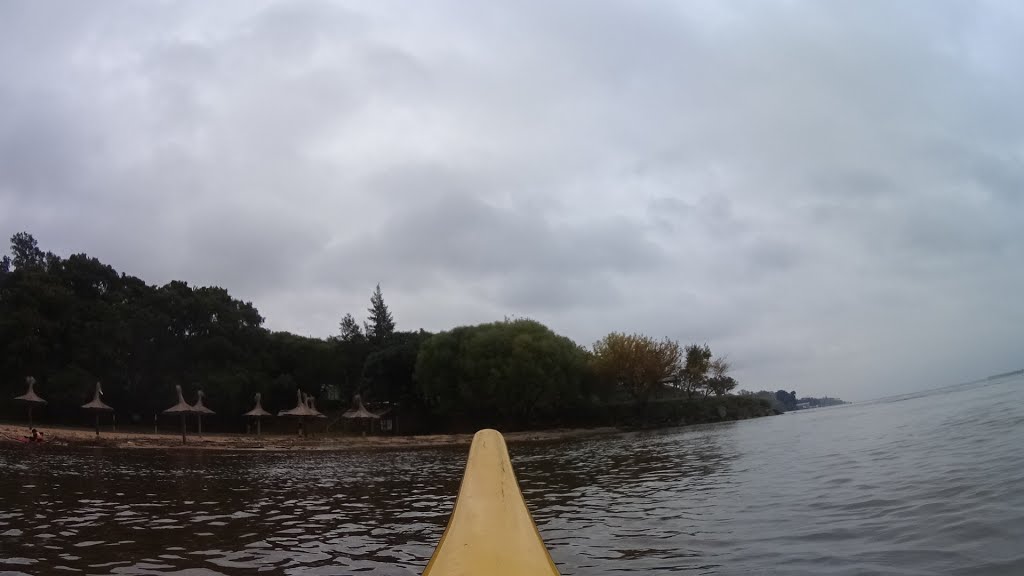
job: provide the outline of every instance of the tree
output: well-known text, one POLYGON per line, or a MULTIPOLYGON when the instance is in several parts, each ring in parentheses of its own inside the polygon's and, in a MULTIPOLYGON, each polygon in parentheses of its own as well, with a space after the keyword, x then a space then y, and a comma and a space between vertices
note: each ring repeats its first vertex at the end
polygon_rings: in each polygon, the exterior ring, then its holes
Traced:
POLYGON ((346 313, 340 323, 340 340, 344 342, 354 342, 364 340, 364 335, 362 329, 356 320, 350 313, 346 313))
POLYGON ((685 364, 681 371, 681 382, 689 399, 706 385, 708 374, 711 369, 712 352, 707 344, 701 345, 692 344, 685 347, 685 364))
POLYGON ((0 259, 0 299, 4 298, 3 289, 7 280, 11 275, 11 269, 12 265, 11 260, 7 255, 3 255, 0 259))
POLYGON ((415 376, 420 395, 433 414, 457 427, 506 425, 519 427, 540 421, 553 421, 570 411, 582 401, 582 385, 586 369, 586 355, 571 339, 558 335, 538 322, 530 320, 513 320, 458 328, 434 335, 424 342, 417 357, 415 376))
MULTIPOLYGON (((123 273, 84 253, 63 257, 42 250, 30 233, 24 232, 12 236, 10 255, 0 254, 0 375, 0 399, 22 393, 20 377, 33 374, 50 404, 48 412, 55 422, 74 423, 82 417, 79 407, 88 398, 97 379, 103 382, 106 400, 118 410, 117 421, 144 422, 174 402, 174 385, 183 385, 190 402, 200 386, 219 415, 209 423, 239 429, 256 392, 263 393, 264 406, 271 411, 294 406, 296 389, 311 393, 327 390, 340 392, 329 399, 347 405, 353 392, 365 392, 364 397, 400 403, 423 428, 539 425, 593 423, 614 412, 615 406, 597 406, 611 388, 642 403, 669 383, 686 382, 711 394, 725 394, 735 386, 725 359, 712 359, 708 347, 688 346, 685 356, 676 342, 613 333, 588 350, 531 319, 516 319, 456 328, 433 336, 425 332, 399 332, 377 284, 364 331, 350 313, 340 319, 340 336, 326 340, 267 330, 256 307, 215 286, 194 286, 176 280, 159 287, 123 273)), ((10 416, 7 405, 0 401, 0 417, 10 416)), ((796 394, 779 391, 788 401, 796 394)))
POLYGON ((473 390, 463 390, 463 372, 465 365, 463 351, 473 327, 457 327, 450 330, 436 334, 423 343, 417 355, 415 370, 415 379, 419 395, 435 416, 450 421, 458 419, 462 413, 470 408, 474 403, 470 396, 473 390))
POLYGON ((738 383, 732 376, 722 376, 720 377, 713 377, 709 378, 706 385, 708 389, 709 393, 713 393, 717 396, 721 396, 727 394, 734 389, 735 389, 738 383))
POLYGON ((30 234, 26 232, 20 232, 15 234, 11 238, 11 250, 13 257, 12 262, 15 268, 39 268, 43 267, 46 261, 46 255, 38 248, 38 244, 35 238, 30 234))
POLYGON ((707 394, 713 393, 717 396, 721 396, 727 394, 737 386, 736 380, 728 375, 731 365, 725 357, 717 357, 709 363, 709 371, 710 375, 707 379, 705 385, 707 394))
POLYGON ((422 344, 432 335, 422 330, 418 332, 398 332, 393 335, 389 345, 368 355, 364 364, 362 376, 365 383, 364 398, 394 402, 406 402, 416 397, 415 382, 415 369, 418 354, 422 344))
MULTIPOLYGON (((40 250, 31 234, 23 233, 12 238, 12 252, 17 260, 0 255, 0 263, 10 262, 10 272, 3 274, 0 295, 0 374, 35 374, 51 400, 50 415, 60 421, 75 422, 95 380, 103 381, 107 400, 129 420, 150 416, 173 402, 173 385, 200 381, 211 405, 221 412, 239 414, 246 409, 255 391, 266 390, 283 365, 308 389, 337 378, 328 343, 318 339, 304 339, 296 344, 272 338, 255 307, 231 297, 225 289, 214 287, 192 287, 178 280, 161 287, 150 286, 82 253, 65 258, 40 250), (280 360, 294 351, 295 361, 280 360)), ((0 380, 0 394, 16 394, 17 378, 0 380)), ((295 398, 293 389, 285 401, 295 398)))
POLYGON ((776 400, 787 410, 795 410, 796 408, 797 400, 795 391, 787 393, 785 390, 778 390, 775 394, 776 400))
POLYGON ((619 387, 640 403, 645 403, 654 391, 666 383, 674 379, 679 372, 682 355, 678 343, 665 338, 659 341, 647 336, 636 334, 629 335, 621 333, 613 332, 594 344, 592 360, 594 369, 598 377, 607 384, 619 387))
POLYGON ((365 333, 368 340, 375 346, 379 347, 384 345, 393 334, 395 329, 395 322, 387 306, 384 302, 379 282, 371 297, 371 307, 367 309, 370 314, 368 321, 365 326, 365 333))

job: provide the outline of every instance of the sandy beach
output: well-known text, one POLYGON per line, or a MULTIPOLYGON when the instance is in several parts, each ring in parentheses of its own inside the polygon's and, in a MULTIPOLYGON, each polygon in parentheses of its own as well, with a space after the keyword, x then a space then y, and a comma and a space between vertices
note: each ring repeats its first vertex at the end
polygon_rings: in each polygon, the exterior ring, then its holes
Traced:
MULTIPOLYGON (((183 445, 180 434, 158 434, 132 431, 124 432, 102 431, 98 439, 93 429, 85 428, 36 426, 46 439, 44 446, 102 447, 124 449, 267 451, 338 451, 368 449, 395 449, 469 445, 473 434, 445 434, 406 436, 374 436, 320 435, 304 438, 293 435, 265 435, 261 436, 236 434, 188 434, 187 444, 183 445)), ((617 428, 606 427, 587 429, 560 429, 503 433, 508 443, 556 441, 563 439, 599 436, 620 432, 617 428)), ((19 444, 16 439, 25 437, 29 432, 26 424, 0 424, 0 444, 19 444)))

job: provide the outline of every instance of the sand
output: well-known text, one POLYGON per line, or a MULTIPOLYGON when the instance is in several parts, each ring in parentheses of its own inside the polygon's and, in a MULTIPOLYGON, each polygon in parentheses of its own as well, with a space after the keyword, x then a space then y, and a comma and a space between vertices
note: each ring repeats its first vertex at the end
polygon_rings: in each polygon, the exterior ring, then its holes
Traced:
MULTIPOLYGON (((398 449, 469 445, 473 434, 449 434, 402 436, 316 435, 302 439, 296 435, 280 435, 204 434, 200 436, 192 432, 183 446, 180 433, 110 432, 102 429, 98 439, 93 428, 51 427, 36 425, 47 441, 44 446, 101 447, 124 449, 267 451, 339 451, 369 449, 398 449)), ((560 429, 503 433, 508 443, 556 441, 571 438, 589 437, 618 433, 617 428, 594 428, 590 429, 560 429)), ((0 424, 0 444, 16 444, 16 439, 29 435, 27 424, 0 424)))

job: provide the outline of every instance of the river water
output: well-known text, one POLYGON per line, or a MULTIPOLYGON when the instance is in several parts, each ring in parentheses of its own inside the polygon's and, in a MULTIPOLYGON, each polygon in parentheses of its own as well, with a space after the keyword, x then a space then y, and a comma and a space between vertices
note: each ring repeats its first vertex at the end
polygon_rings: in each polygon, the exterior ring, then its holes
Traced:
MULTIPOLYGON (((562 574, 586 575, 691 573, 826 575, 883 574, 1024 574, 1024 379, 1015 378, 863 404, 815 410, 734 423, 543 444, 511 445, 510 451, 526 500, 562 574)), ((0 574, 172 574, 183 576, 230 574, 419 574, 441 534, 454 501, 465 460, 466 447, 396 452, 255 454, 249 453, 31 450, 22 446, 0 448, 0 574)))

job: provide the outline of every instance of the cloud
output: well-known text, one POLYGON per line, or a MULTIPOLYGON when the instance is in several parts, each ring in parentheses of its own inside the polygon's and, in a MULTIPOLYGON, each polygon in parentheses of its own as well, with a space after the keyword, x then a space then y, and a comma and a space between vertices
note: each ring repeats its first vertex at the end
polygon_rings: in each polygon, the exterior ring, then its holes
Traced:
POLYGON ((343 312, 362 313, 373 285, 379 281, 401 327, 437 329, 516 314, 535 317, 585 344, 614 329, 708 343, 733 359, 742 386, 860 398, 942 384, 1018 367, 1021 315, 1024 164, 1024 79, 1019 74, 1024 10, 1007 3, 764 2, 760 3, 532 2, 339 5, 328 1, 265 2, 90 3, 89 9, 17 1, 0 6, 0 233, 30 230, 50 251, 88 253, 157 284, 175 278, 218 285, 258 305, 271 327, 316 335, 332 334, 343 312))
POLYGON ((355 281, 365 285, 365 277, 376 278, 401 291, 414 291, 425 281, 437 280, 438 275, 468 283, 485 282, 498 305, 540 310, 555 307, 615 303, 614 291, 608 288, 606 276, 657 269, 662 263, 661 247, 646 238, 645 224, 614 216, 580 223, 562 222, 547 218, 544 206, 504 206, 485 200, 475 189, 487 190, 488 186, 452 175, 395 167, 375 191, 389 198, 391 209, 378 217, 378 227, 354 241, 347 241, 328 251, 320 268, 326 280, 336 283, 355 281))

